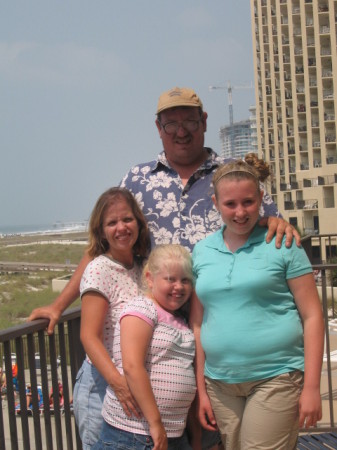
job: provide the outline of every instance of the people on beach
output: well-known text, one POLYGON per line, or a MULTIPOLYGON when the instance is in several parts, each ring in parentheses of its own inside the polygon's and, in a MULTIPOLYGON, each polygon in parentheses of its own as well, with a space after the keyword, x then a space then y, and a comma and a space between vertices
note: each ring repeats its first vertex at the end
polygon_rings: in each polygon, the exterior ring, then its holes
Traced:
POLYGON ((73 396, 74 413, 84 450, 89 450, 97 440, 103 423, 101 412, 104 395, 108 384, 112 389, 127 414, 137 414, 136 403, 123 375, 121 375, 115 367, 112 353, 114 328, 123 305, 137 295, 141 279, 142 263, 149 251, 150 243, 146 221, 131 192, 123 188, 114 187, 104 192, 97 201, 92 212, 89 224, 89 239, 88 254, 94 258, 88 265, 83 274, 80 287, 82 304, 81 311, 81 340, 87 355, 77 375, 73 396))
MULTIPOLYGON (((160 95, 156 114, 156 126, 163 145, 163 150, 154 161, 140 164, 132 168, 122 180, 121 185, 131 191, 139 203, 148 222, 152 245, 167 243, 178 243, 191 250, 197 241, 207 236, 220 227, 222 219, 213 204, 211 198, 213 172, 225 161, 211 149, 204 146, 205 134, 207 127, 207 114, 198 95, 191 89, 176 87, 160 95)), ((52 332, 62 313, 78 296, 81 277, 87 265, 91 261, 93 256, 86 252, 68 284, 51 305, 38 308, 31 313, 29 320, 40 318, 49 318, 48 333, 52 332)), ((300 237, 295 228, 279 217, 279 212, 269 196, 265 193, 261 207, 261 225, 268 226, 267 243, 276 232, 275 246, 280 247, 284 233, 286 234, 286 245, 290 246, 294 235, 298 246, 300 242, 300 237)))
POLYGON ((7 388, 6 375, 2 367, 0 367, 0 394, 5 393, 7 392, 7 388))
POLYGON ((304 250, 294 245, 287 249, 283 243, 279 250, 273 245, 266 245, 266 230, 258 226, 259 210, 262 197, 258 170, 243 161, 239 160, 224 165, 217 170, 213 177, 214 191, 212 198, 225 224, 220 229, 195 245, 193 252, 193 264, 196 281, 196 294, 192 299, 190 322, 196 338, 196 372, 199 406, 199 418, 203 427, 210 430, 219 427, 225 450, 295 449, 299 427, 315 426, 322 416, 320 392, 320 379, 323 351, 323 326, 322 311, 310 263, 304 250))
POLYGON ((156 450, 186 450, 190 448, 185 431, 187 415, 196 391, 195 378, 193 364, 195 352, 194 336, 181 312, 181 308, 189 299, 193 290, 192 260, 189 251, 180 245, 170 244, 154 247, 143 270, 144 293, 130 301, 125 305, 115 329, 113 356, 115 367, 126 380, 141 415, 130 415, 120 402, 115 389, 108 386, 104 401, 102 413, 105 421, 102 430, 100 439, 92 450, 115 450, 125 448, 152 448, 156 450))
MULTIPOLYGON (((59 380, 58 385, 58 392, 59 404, 60 408, 63 408, 64 406, 64 401, 63 386, 61 382, 59 380)), ((50 391, 49 397, 49 401, 50 409, 53 410, 54 408, 55 403, 55 399, 53 390, 53 386, 50 391)))
MULTIPOLYGON (((28 414, 32 415, 33 409, 33 398, 31 384, 27 382, 25 390, 26 398, 26 406, 28 414)), ((44 407, 44 403, 42 389, 41 385, 37 385, 37 393, 38 407, 40 411, 42 411, 44 407)), ((21 407, 19 402, 15 406, 15 410, 17 414, 21 414, 21 407)))

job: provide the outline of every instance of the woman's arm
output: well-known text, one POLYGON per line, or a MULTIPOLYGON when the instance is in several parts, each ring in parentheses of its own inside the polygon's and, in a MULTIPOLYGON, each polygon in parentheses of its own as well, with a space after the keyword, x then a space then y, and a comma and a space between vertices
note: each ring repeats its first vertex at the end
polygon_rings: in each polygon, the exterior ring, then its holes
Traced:
POLYGON ((103 328, 104 322, 108 309, 108 302, 102 295, 93 291, 85 293, 82 297, 81 320, 81 329, 80 333, 83 346, 91 361, 96 368, 101 374, 114 391, 126 414, 130 417, 132 414, 138 417, 137 404, 131 394, 124 376, 121 375, 113 363, 108 352, 103 343, 103 328))
POLYGON ((154 443, 154 450, 167 450, 167 438, 165 429, 162 422, 160 414, 152 389, 149 377, 145 365, 146 356, 153 332, 153 328, 146 322, 139 317, 126 315, 121 320, 121 348, 124 374, 131 391, 150 427, 150 433, 154 443))
POLYGON ((324 343, 324 326, 322 310, 315 283, 314 278, 312 274, 307 274, 302 276, 287 280, 290 289, 294 296, 296 305, 303 323, 304 333, 304 362, 305 366, 304 373, 304 384, 299 403, 299 426, 304 427, 316 426, 317 422, 322 419, 322 412, 320 392, 320 383, 324 343))
POLYGON ((47 331, 49 335, 53 333, 55 325, 56 325, 65 309, 71 305, 80 295, 79 288, 82 275, 87 265, 92 259, 86 251, 79 264, 71 278, 58 297, 49 305, 37 308, 33 310, 28 318, 28 321, 44 318, 49 320, 47 331))
POLYGON ((198 407, 199 411, 198 414, 200 422, 203 428, 214 431, 217 427, 215 417, 212 408, 210 400, 208 396, 205 383, 204 373, 205 355, 201 343, 200 334, 203 316, 203 307, 195 292, 194 291, 191 298, 190 321, 190 326, 193 331, 195 337, 196 345, 195 368, 197 391, 198 407))

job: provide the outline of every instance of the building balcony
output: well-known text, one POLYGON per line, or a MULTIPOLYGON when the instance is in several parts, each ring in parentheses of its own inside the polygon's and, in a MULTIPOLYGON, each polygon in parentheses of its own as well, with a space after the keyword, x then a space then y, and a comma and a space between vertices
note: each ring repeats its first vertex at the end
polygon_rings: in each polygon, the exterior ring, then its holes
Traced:
POLYGON ((311 199, 309 200, 297 200, 296 203, 296 208, 300 210, 316 210, 318 207, 318 200, 316 199, 311 199))
POLYGON ((295 208, 295 203, 292 201, 284 201, 284 209, 287 210, 294 210, 295 208))

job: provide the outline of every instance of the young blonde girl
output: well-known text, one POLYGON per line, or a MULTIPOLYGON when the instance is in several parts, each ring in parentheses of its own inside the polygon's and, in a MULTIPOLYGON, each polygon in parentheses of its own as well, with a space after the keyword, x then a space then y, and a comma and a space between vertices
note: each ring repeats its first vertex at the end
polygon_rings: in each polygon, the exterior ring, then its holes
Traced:
POLYGON ((184 433, 188 411, 195 395, 195 378, 193 366, 195 347, 193 334, 180 313, 182 307, 190 298, 193 288, 192 261, 189 253, 183 246, 171 244, 157 247, 152 251, 143 271, 145 293, 131 301, 126 305, 120 317, 116 330, 114 341, 113 356, 116 368, 126 379, 131 392, 143 417, 128 416, 122 408, 114 391, 108 387, 104 402, 102 413, 105 421, 100 438, 94 449, 142 449, 146 448, 158 450, 190 448, 184 433))

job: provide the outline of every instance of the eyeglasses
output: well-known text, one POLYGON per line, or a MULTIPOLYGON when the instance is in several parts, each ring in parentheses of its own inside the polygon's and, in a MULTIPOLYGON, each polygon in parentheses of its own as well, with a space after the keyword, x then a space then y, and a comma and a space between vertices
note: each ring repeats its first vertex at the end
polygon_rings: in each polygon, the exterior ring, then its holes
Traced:
POLYGON ((194 132, 198 130, 199 126, 199 122, 200 123, 202 119, 197 119, 199 120, 185 120, 181 122, 169 122, 165 124, 160 123, 166 134, 170 135, 175 134, 177 133, 180 127, 182 127, 186 130, 190 132, 194 132))

